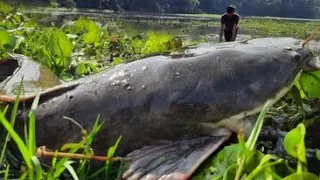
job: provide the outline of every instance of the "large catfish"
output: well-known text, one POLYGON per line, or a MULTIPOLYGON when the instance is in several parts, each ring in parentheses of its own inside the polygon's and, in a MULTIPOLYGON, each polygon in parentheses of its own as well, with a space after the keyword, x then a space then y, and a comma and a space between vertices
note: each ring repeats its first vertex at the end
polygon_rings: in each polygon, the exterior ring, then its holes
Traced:
MULTIPOLYGON (((169 56, 155 56, 120 65, 108 70, 68 83, 63 84, 44 90, 36 114, 37 142, 38 146, 44 145, 51 149, 58 149, 64 144, 80 140, 81 133, 78 126, 62 117, 66 116, 72 118, 87 130, 91 129, 98 115, 104 120, 103 126, 92 147, 96 155, 104 155, 108 148, 122 135, 122 140, 116 154, 132 158, 130 166, 123 174, 123 179, 188 179, 201 163, 229 138, 231 134, 244 130, 246 135, 250 134, 253 122, 245 118, 259 113, 267 102, 271 105, 285 95, 299 76, 303 69, 310 70, 320 69, 319 59, 312 56, 309 50, 300 46, 300 41, 292 38, 262 38, 239 42, 235 42, 201 45, 194 49, 187 50, 194 56, 188 57, 173 58, 169 56)), ((3 90, 7 95, 0 96, 2 103, 14 101, 14 97, 8 89, 19 82, 23 73, 4 82, 11 85, 3 90)), ((31 94, 20 98, 25 101, 32 99, 35 95, 31 94)))

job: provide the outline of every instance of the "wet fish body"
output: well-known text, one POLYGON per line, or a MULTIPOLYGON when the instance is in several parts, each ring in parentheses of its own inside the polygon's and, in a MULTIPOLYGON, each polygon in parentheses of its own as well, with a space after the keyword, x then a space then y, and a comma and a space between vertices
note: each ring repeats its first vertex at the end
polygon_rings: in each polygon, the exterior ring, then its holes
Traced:
MULTIPOLYGON (((93 145, 94 154, 103 155, 121 134, 122 138, 117 154, 123 156, 136 149, 140 149, 131 155, 140 165, 134 162, 131 168, 125 173, 124 178, 135 177, 143 178, 143 174, 158 177, 170 174, 177 179, 187 178, 203 160, 234 132, 244 128, 249 135, 253 123, 244 119, 249 116, 259 113, 267 101, 274 103, 287 93, 294 81, 299 75, 303 67, 311 58, 309 51, 304 48, 299 48, 299 40, 291 38, 265 38, 239 42, 203 45, 197 49, 189 50, 197 56, 176 59, 166 56, 159 56, 142 59, 126 64, 118 65, 110 70, 104 71, 64 85, 65 87, 73 86, 64 92, 57 94, 51 93, 50 98, 43 97, 36 113, 37 125, 37 145, 45 145, 51 149, 58 149, 65 143, 79 141, 81 133, 79 127, 62 116, 70 117, 79 123, 86 129, 91 129, 98 114, 104 122, 104 124, 93 145), (151 151, 142 148, 161 140, 169 140, 178 143, 173 146, 171 142, 156 151, 160 154, 170 154, 168 149, 176 153, 178 149, 188 157, 188 163, 184 162, 186 169, 181 168, 179 163, 172 165, 173 170, 140 170, 147 166, 144 162, 156 162, 150 153, 147 160, 140 155, 151 151), (191 154, 195 144, 201 148, 193 150, 199 154, 191 154), (185 149, 181 150, 183 144, 190 149, 187 153, 185 149), (141 173, 137 177, 137 172, 141 173)), ((154 167, 166 166, 170 169, 170 164, 164 165, 160 163, 154 167)), ((158 149, 155 145, 151 150, 158 149)))

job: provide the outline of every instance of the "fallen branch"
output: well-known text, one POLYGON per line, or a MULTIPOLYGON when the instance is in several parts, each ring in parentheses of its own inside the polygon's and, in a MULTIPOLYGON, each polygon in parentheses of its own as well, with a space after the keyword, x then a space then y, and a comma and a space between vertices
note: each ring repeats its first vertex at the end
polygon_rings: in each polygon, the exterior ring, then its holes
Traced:
POLYGON ((301 41, 300 45, 303 49, 305 45, 309 42, 314 39, 314 38, 318 31, 319 33, 320 31, 320 26, 318 26, 318 28, 314 30, 310 36, 306 39, 302 41, 301 41))
POLYGON ((129 158, 117 157, 108 157, 102 156, 88 155, 76 153, 68 153, 55 151, 49 151, 43 146, 38 148, 37 147, 36 156, 39 157, 49 157, 64 158, 77 159, 84 160, 82 159, 87 159, 101 161, 114 161, 112 162, 121 161, 130 161, 130 159, 129 158))

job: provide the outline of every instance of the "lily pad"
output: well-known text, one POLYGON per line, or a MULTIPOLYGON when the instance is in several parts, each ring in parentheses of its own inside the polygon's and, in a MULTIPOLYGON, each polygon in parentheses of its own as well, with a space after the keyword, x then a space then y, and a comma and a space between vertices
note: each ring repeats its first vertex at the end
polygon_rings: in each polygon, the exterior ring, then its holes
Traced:
POLYGON ((72 53, 73 49, 73 45, 72 44, 69 40, 65 33, 60 30, 56 30, 52 32, 50 39, 49 47, 51 55, 51 56, 64 57, 70 57, 72 53))
POLYGON ((306 91, 307 95, 311 98, 320 98, 320 71, 315 71, 313 72, 306 72, 302 74, 299 80, 300 84, 304 91, 306 91))
POLYGON ((303 124, 299 124, 295 129, 293 129, 285 136, 284 141, 284 147, 287 152, 292 156, 296 158, 301 162, 305 164, 306 164, 306 154, 304 138, 305 138, 306 130, 305 126, 303 124))

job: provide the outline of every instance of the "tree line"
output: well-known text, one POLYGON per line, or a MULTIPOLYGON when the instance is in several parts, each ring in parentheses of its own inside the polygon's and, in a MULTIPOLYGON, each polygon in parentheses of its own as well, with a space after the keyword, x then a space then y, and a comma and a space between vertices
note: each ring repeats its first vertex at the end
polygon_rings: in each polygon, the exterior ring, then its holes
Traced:
POLYGON ((202 13, 219 14, 224 13, 226 5, 232 4, 236 7, 238 14, 246 16, 277 16, 282 17, 305 18, 315 18, 320 16, 320 0, 54 0, 61 6, 83 8, 110 9, 116 11, 127 11, 161 13, 202 13))

